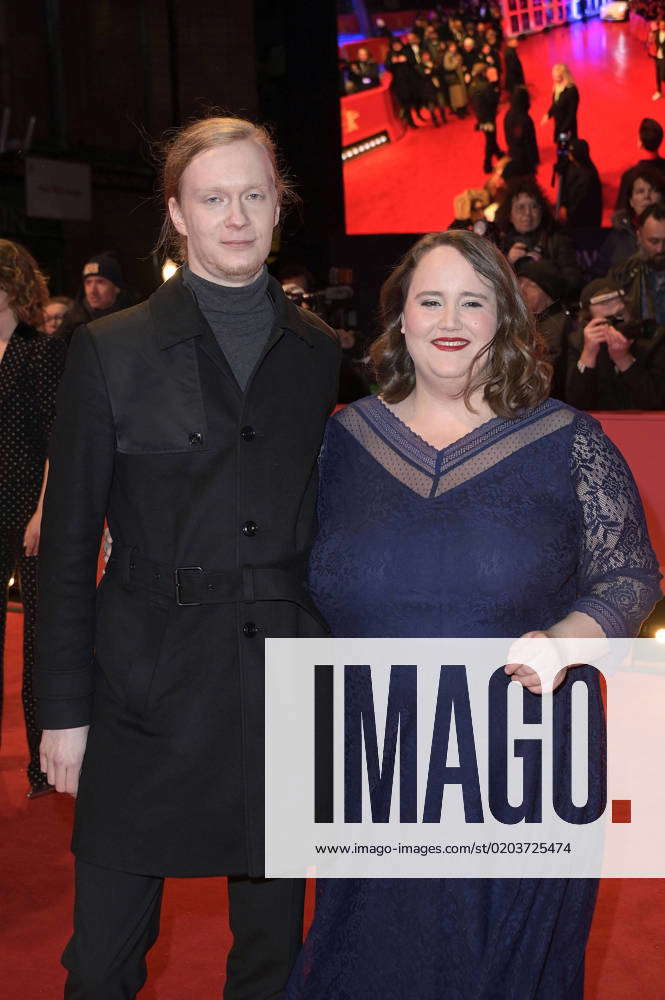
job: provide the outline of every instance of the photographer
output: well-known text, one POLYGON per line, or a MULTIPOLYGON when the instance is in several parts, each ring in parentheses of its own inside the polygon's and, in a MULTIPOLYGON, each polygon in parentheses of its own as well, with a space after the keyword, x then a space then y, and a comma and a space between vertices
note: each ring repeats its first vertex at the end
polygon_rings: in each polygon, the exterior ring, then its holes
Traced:
POLYGON ((513 267, 520 258, 528 256, 536 260, 549 260, 555 265, 565 285, 564 300, 577 299, 583 280, 572 239, 555 222, 552 209, 542 190, 532 177, 514 178, 507 184, 496 214, 495 221, 499 234, 499 246, 513 267))
POLYGON ((339 285, 318 291, 312 290, 315 283, 313 275, 304 265, 294 263, 285 265, 280 269, 279 276, 280 283, 287 298, 305 310, 311 311, 326 321, 335 331, 342 350, 337 399, 338 404, 347 404, 370 394, 370 385, 362 365, 356 356, 357 334, 355 328, 355 310, 347 308, 354 294, 351 286, 339 285))
POLYGON ((593 281, 583 289, 581 301, 582 309, 568 345, 568 373, 566 383, 566 401, 579 409, 603 410, 660 409, 665 405, 665 327, 656 325, 650 320, 635 320, 630 310, 627 297, 609 276, 593 281))
POLYGON ((547 359, 554 369, 549 395, 560 400, 565 398, 567 351, 567 345, 573 326, 571 311, 562 300, 565 290, 565 285, 560 276, 556 267, 550 262, 544 260, 536 261, 526 256, 518 260, 515 268, 521 293, 535 320, 537 329, 545 344, 547 352, 547 359))

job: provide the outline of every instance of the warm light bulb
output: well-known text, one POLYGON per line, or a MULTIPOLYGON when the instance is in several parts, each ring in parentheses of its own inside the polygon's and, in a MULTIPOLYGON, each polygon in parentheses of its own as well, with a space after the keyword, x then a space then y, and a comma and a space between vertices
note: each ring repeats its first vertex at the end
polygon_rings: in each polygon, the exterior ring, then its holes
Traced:
POLYGON ((175 273, 177 269, 177 266, 174 261, 167 257, 162 267, 162 278, 163 282, 164 282, 171 278, 175 273))
POLYGON ((665 644, 665 628, 658 628, 654 634, 654 637, 657 642, 661 644, 665 644))
POLYGON ((14 584, 15 582, 15 578, 12 576, 9 581, 8 587, 9 585, 10 589, 14 584))

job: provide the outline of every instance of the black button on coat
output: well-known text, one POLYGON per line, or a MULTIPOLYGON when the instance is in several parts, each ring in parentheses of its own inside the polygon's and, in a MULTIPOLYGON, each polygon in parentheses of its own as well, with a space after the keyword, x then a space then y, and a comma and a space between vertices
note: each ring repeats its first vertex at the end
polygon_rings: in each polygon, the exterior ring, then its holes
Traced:
POLYGON ((327 630, 301 584, 315 525, 318 455, 326 418, 336 399, 339 350, 332 333, 319 319, 288 302, 273 278, 268 287, 277 315, 272 333, 244 394, 179 272, 144 303, 80 329, 73 340, 59 397, 41 542, 38 694, 41 723, 46 729, 91 725, 77 802, 73 849, 80 858, 100 865, 144 874, 192 876, 263 873, 264 638, 274 636, 319 636, 327 630), (111 562, 96 594, 94 570, 105 516, 114 541, 111 562))

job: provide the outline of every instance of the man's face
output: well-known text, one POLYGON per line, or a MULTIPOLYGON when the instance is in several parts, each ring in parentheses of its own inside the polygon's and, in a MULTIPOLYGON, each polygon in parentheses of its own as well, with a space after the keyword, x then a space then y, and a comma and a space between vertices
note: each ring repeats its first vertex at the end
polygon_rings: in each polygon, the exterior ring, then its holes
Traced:
POLYGON ((655 267, 661 269, 665 268, 665 221, 660 221, 650 217, 644 223, 642 227, 638 229, 637 234, 638 243, 644 257, 655 267))
POLYGON ((84 294, 87 302, 91 309, 96 310, 107 309, 112 307, 121 289, 109 280, 99 275, 88 275, 84 277, 84 294))
POLYGON ((367 62, 369 57, 368 54, 368 50, 365 48, 359 48, 357 51, 357 59, 362 62, 367 62))
POLYGON ((250 284, 262 267, 270 250, 273 230, 279 219, 279 207, 272 166, 267 152, 253 140, 243 139, 205 151, 194 158, 183 173, 178 200, 170 198, 169 209, 176 230, 187 239, 188 264, 194 273, 218 284, 240 286, 250 284))

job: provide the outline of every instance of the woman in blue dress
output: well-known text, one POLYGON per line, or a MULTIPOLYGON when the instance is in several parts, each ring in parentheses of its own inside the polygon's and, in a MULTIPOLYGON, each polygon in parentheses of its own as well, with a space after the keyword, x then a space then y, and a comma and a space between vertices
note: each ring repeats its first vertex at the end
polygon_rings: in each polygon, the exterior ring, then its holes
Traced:
MULTIPOLYGON (((649 542, 639 496, 625 462, 593 418, 548 397, 549 370, 509 265, 486 240, 462 230, 426 236, 413 247, 382 288, 383 333, 371 350, 382 393, 347 406, 330 421, 321 458, 320 529, 310 562, 311 590, 334 635, 356 637, 499 637, 529 634, 566 637, 634 636, 659 595, 657 563, 649 542)), ((582 1000, 585 951, 597 890, 595 879, 505 879, 351 879, 319 880, 315 918, 288 987, 287 1000, 582 1000)), ((603 746, 604 715, 595 673, 590 707, 593 745, 603 746)), ((533 698, 541 694, 539 676, 521 665, 504 682, 520 681, 533 698)), ((562 686, 591 668, 579 666, 556 678, 562 686)), ((590 783, 601 781, 600 759, 590 774, 590 783)))

